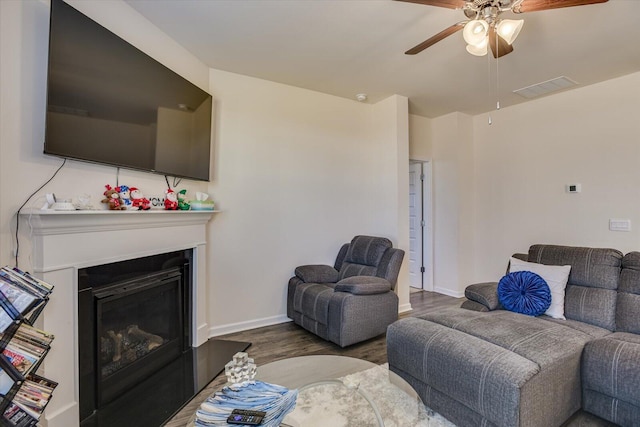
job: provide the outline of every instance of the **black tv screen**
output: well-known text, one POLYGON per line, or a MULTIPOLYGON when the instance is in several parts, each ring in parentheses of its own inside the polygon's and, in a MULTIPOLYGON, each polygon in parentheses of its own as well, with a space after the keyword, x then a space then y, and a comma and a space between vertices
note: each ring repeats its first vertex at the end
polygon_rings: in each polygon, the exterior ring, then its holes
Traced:
POLYGON ((57 156, 205 181, 209 181, 212 107, 212 96, 199 88, 61 0, 52 0, 51 5, 46 124, 44 153, 57 156))

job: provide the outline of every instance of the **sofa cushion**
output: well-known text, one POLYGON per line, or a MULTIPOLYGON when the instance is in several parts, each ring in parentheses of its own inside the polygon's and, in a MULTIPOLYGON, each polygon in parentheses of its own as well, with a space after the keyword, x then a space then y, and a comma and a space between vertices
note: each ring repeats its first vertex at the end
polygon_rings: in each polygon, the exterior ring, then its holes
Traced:
POLYGON ((609 289, 614 290, 618 288, 620 270, 622 259, 622 254, 619 250, 604 248, 595 248, 549 245, 532 245, 529 250, 528 261, 548 265, 571 265, 571 269, 568 284, 609 289))
POLYGON ((355 236, 349 245, 343 260, 340 266, 339 280, 354 276, 375 276, 378 270, 378 266, 384 255, 387 250, 393 246, 389 239, 369 236, 355 236))
POLYGON ((487 312, 490 311, 488 307, 487 306, 472 300, 467 300, 463 301, 460 307, 464 309, 475 311, 487 312))
POLYGON ((585 322, 611 330, 615 330, 617 290, 621 275, 622 253, 616 249, 576 247, 549 245, 534 245, 529 248, 528 261, 551 265, 571 265, 571 269, 566 290, 565 301, 565 318, 585 322))
POLYGON ((572 319, 593 325, 608 329, 610 331, 616 330, 616 300, 619 294, 615 290, 594 288, 579 286, 569 285, 566 290, 565 303, 565 315, 568 319, 572 319))
POLYGON ((590 335, 557 323, 542 321, 521 314, 503 310, 498 310, 487 312, 480 312, 454 307, 434 311, 421 318, 468 334, 513 352, 536 363, 543 368, 571 355, 581 353, 586 342, 593 340, 590 335))
MULTIPOLYGON (((499 299, 497 291, 498 282, 486 282, 484 283, 473 284, 465 287, 465 297, 471 301, 478 303, 484 306, 487 309, 477 309, 477 311, 489 311, 502 308, 499 299)), ((475 305, 467 304, 470 307, 475 307, 475 305)))
POLYGON ((539 319, 549 322, 555 323, 565 327, 570 328, 583 333, 587 335, 593 339, 600 338, 610 335, 612 333, 610 330, 596 326, 583 322, 573 320, 569 319, 564 320, 560 319, 555 319, 545 315, 539 317, 539 319))
POLYGON ((324 325, 327 325, 329 303, 334 291, 333 287, 336 284, 303 283, 298 285, 293 300, 293 307, 295 312, 304 313, 304 316, 309 318, 324 325))
POLYGON ((339 273, 339 281, 349 277, 358 276, 375 276, 378 268, 374 267, 345 261, 342 263, 342 267, 339 273))
POLYGON ((620 422, 621 420, 617 414, 618 406, 626 408, 624 412, 628 412, 630 407, 635 407, 635 420, 640 419, 640 368, 640 336, 633 334, 617 332, 601 339, 595 340, 587 344, 584 351, 582 363, 582 369, 583 387, 585 391, 596 392, 585 403, 584 409, 613 422, 620 422), (602 402, 611 402, 610 406, 603 408, 602 402))
MULTIPOLYGON (((522 387, 541 370, 537 364, 513 352, 472 336, 436 323, 415 318, 404 318, 390 325, 387 332, 387 348, 389 364, 394 371, 407 374, 414 378, 427 379, 430 387, 448 396, 455 396, 456 400, 496 425, 509 425, 519 418, 520 395, 522 387)), ((429 396, 423 396, 426 400, 430 402, 429 396)))
POLYGON ((295 275, 301 279, 306 283, 334 283, 338 281, 339 273, 335 268, 327 265, 305 265, 303 266, 296 267, 295 271, 295 275))
POLYGON ((571 268, 569 265, 556 266, 542 265, 544 264, 523 261, 512 257, 510 260, 510 272, 528 271, 533 272, 541 276, 549 286, 551 294, 551 305, 544 313, 555 318, 565 319, 564 312, 565 289, 571 268))
POLYGON ((391 290, 391 284, 385 279, 373 276, 352 276, 338 282, 335 287, 335 292, 347 292, 356 295, 370 295, 388 292, 391 290))
POLYGON ((620 277, 620 285, 617 297, 616 326, 616 331, 640 334, 640 252, 630 252, 624 256, 622 263, 622 269, 620 277))
POLYGON ((365 236, 355 236, 352 240, 345 256, 345 262, 377 267, 384 253, 387 249, 392 247, 392 242, 388 239, 379 237, 365 236))
POLYGON ((529 271, 518 271, 504 276, 500 281, 498 285, 498 292, 499 300, 506 310, 532 316, 538 316, 544 313, 548 309, 551 304, 551 293, 549 287, 543 278, 536 274, 529 271))

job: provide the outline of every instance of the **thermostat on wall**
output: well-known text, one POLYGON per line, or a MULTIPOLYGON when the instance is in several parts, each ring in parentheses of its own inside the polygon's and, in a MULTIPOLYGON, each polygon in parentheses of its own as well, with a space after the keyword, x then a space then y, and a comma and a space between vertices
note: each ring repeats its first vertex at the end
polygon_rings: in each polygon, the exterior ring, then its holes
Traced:
POLYGON ((581 191, 581 184, 567 184, 566 187, 566 192, 569 193, 580 193, 581 191))

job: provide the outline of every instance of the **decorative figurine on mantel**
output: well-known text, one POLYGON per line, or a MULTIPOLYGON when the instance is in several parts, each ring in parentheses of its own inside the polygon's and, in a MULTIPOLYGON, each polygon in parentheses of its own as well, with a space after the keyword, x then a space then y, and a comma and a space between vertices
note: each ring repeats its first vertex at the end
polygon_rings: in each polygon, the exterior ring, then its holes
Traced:
POLYGON ((106 197, 100 202, 108 204, 109 210, 123 210, 127 207, 123 206, 118 190, 114 189, 109 184, 105 185, 106 191, 102 194, 106 197))
POLYGON ((131 209, 132 207, 132 203, 130 195, 130 189, 128 186, 124 185, 120 185, 115 189, 118 191, 122 204, 125 208, 126 209, 131 209))
POLYGON ((132 209, 143 210, 150 210, 150 201, 143 194, 139 189, 135 187, 130 187, 130 193, 132 204, 132 209))
POLYGON ((178 203, 177 194, 170 188, 165 191, 166 197, 165 195, 164 207, 165 205, 165 210, 177 210, 178 208, 178 203))
POLYGON ((178 209, 181 210, 188 210, 190 209, 190 205, 187 200, 186 197, 187 190, 183 189, 179 191, 177 195, 178 199, 178 209))

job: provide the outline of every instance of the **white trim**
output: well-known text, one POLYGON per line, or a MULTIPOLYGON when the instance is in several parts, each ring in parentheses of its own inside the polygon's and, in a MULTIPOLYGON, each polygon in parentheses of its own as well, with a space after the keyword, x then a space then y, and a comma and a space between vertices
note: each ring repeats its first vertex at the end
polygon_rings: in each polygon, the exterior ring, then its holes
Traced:
POLYGON ((28 210, 20 215, 27 224, 24 228, 29 235, 32 245, 32 272, 42 279, 56 286, 46 310, 39 319, 44 329, 57 337, 42 367, 44 375, 56 379, 64 378, 56 389, 56 398, 49 404, 44 414, 48 427, 77 427, 79 422, 79 373, 77 324, 78 272, 79 268, 119 261, 178 250, 193 248, 194 252, 193 296, 194 300, 192 323, 194 329, 193 346, 206 341, 210 326, 207 322, 207 274, 206 227, 214 212, 210 211, 73 211, 28 210))
POLYGON ((429 291, 434 290, 434 268, 433 257, 434 249, 433 245, 434 225, 434 215, 432 202, 433 198, 433 175, 432 160, 423 161, 423 173, 425 177, 423 184, 423 210, 425 218, 425 225, 423 247, 423 257, 425 269, 426 270, 423 276, 423 289, 429 291))
POLYGON ((275 316, 252 320, 211 327, 209 330, 209 336, 210 338, 237 332, 241 332, 252 329, 284 323, 293 321, 285 315, 278 315, 275 316))
POLYGON ((463 298, 464 296, 464 292, 456 292, 452 291, 449 289, 439 287, 435 287, 434 292, 450 296, 457 298, 463 298))
POLYGON ((26 220, 29 228, 34 236, 100 232, 128 229, 160 228, 178 224, 182 226, 206 224, 217 211, 182 211, 160 210, 138 211, 131 210, 121 211, 99 210, 73 211, 62 211, 35 209, 30 209, 22 212, 21 217, 26 220))
POLYGON ((411 305, 410 303, 406 303, 399 306, 399 313, 403 313, 412 311, 413 310, 411 305))

